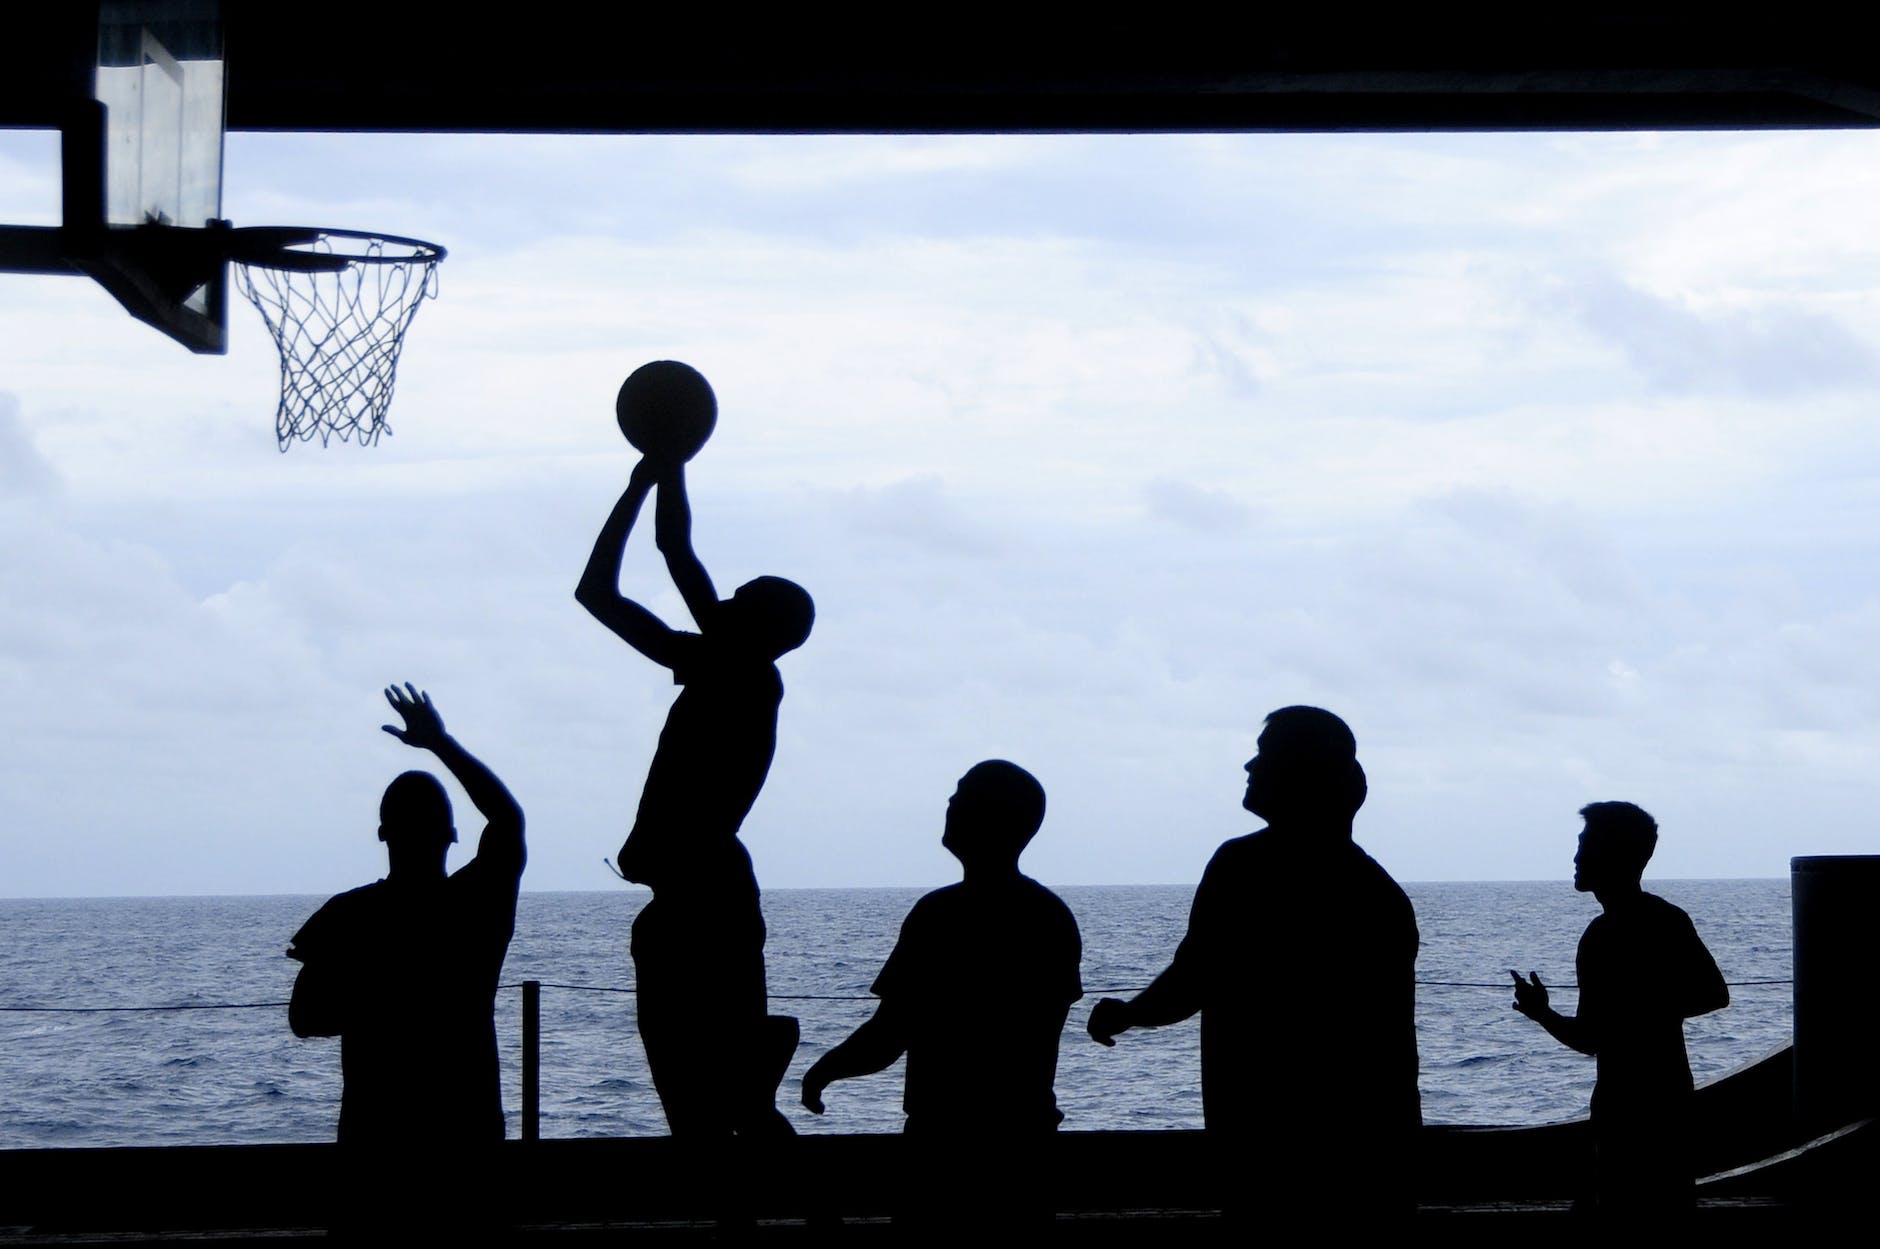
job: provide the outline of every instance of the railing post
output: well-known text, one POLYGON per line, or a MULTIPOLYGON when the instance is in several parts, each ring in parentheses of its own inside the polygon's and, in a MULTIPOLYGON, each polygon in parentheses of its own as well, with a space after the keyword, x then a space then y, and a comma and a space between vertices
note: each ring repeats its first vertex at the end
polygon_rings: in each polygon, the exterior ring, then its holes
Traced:
POLYGON ((523 994, 522 1013, 522 1114, 521 1139, 525 1141, 539 1141, 540 1094, 540 981, 526 979, 522 985, 523 994))
POLYGON ((1791 859, 1794 930, 1794 1047, 1796 1112, 1805 1132, 1818 1135, 1880 1111, 1880 1075, 1874 1067, 1871 992, 1866 988, 1880 944, 1880 856, 1806 856, 1791 859))

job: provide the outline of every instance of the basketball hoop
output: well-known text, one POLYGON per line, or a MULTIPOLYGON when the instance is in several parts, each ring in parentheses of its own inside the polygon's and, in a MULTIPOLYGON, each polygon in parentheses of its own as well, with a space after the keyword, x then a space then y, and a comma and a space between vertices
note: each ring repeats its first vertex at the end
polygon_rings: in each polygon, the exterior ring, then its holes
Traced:
POLYGON ((282 452, 295 442, 357 439, 358 445, 373 445, 384 432, 403 337, 424 300, 437 295, 437 264, 447 253, 442 246, 403 237, 335 229, 253 227, 230 231, 229 256, 235 262, 237 288, 260 312, 281 354, 281 392, 277 415, 277 439, 282 452))

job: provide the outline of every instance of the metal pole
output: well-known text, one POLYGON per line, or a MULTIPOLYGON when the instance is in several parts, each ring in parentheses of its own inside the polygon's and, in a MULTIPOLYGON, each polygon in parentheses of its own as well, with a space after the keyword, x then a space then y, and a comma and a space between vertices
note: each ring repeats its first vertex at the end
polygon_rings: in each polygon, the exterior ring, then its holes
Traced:
POLYGON ((525 1141, 539 1141, 540 1095, 540 981, 526 979, 522 985, 523 994, 522 1025, 522 1116, 521 1139, 525 1141))

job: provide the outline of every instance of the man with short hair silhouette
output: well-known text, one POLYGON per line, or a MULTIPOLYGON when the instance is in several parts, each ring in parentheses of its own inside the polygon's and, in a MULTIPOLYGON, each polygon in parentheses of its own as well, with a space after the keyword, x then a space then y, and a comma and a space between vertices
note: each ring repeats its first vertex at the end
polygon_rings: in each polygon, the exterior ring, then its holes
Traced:
POLYGON ((1420 1115, 1414 1009, 1418 937, 1412 905, 1397 883, 1352 840, 1352 822, 1367 793, 1351 730, 1337 716, 1317 707, 1293 706, 1270 714, 1248 772, 1243 807, 1268 821, 1264 829, 1221 845, 1196 888, 1188 929, 1169 967, 1135 999, 1100 999, 1087 1024, 1091 1037, 1106 1045, 1129 1028, 1165 1026, 1201 1014, 1202 1093, 1207 1131, 1223 1170, 1224 1204, 1237 1217, 1261 1202, 1284 1202, 1321 1221, 1360 1221, 1408 1214, 1414 1200, 1407 1173, 1420 1115))
POLYGON ((1642 889, 1642 874, 1657 844, 1657 824, 1647 812, 1628 802, 1597 802, 1580 809, 1584 824, 1575 858, 1574 889, 1593 893, 1603 909, 1580 938, 1576 961, 1580 995, 1577 1015, 1565 1016, 1554 1010, 1537 972, 1525 980, 1511 970, 1515 988, 1514 1009, 1536 1021, 1561 1043, 1597 1059, 1596 1081, 1591 1101, 1597 1211, 1604 1216, 1666 1216, 1689 1210, 1695 1195, 1689 1132, 1693 1083, 1684 1041, 1683 1021, 1729 1005, 1728 987, 1685 911, 1642 889))
POLYGON ((288 955, 301 962, 289 1008, 289 1024, 299 1037, 339 1035, 344 1086, 338 1129, 340 1143, 387 1151, 409 1143, 429 1146, 501 1141, 504 1130, 493 1007, 500 972, 514 928, 519 883, 526 859, 523 812, 501 782, 448 734, 429 696, 409 684, 384 691, 405 725, 382 728, 414 748, 432 751, 462 787, 486 822, 473 860, 447 876, 447 849, 457 839, 449 799, 440 781, 425 771, 405 772, 390 783, 381 801, 378 837, 386 846, 390 868, 385 879, 331 898, 294 935, 288 955))
POLYGON ((881 1072, 906 1053, 905 1131, 916 1151, 910 1193, 916 1216, 930 1222, 950 1207, 949 1223, 972 1213, 1048 1215, 1040 1190, 1049 1183, 1035 1145, 1062 1121, 1053 1090, 1061 1031, 1070 1006, 1081 996, 1081 940, 1073 914, 1055 894, 1019 871, 1018 859, 1043 822, 1046 794, 1031 773, 1003 759, 977 763, 960 780, 947 808, 942 845, 962 863, 962 881, 922 896, 905 919, 898 942, 871 988, 881 1001, 872 1017, 815 1063, 802 1079, 802 1103, 816 1115, 824 1112, 823 1093, 830 1082, 881 1072))
POLYGON ((758 884, 738 832, 764 783, 773 757, 783 684, 774 661, 804 643, 814 622, 813 602, 800 586, 778 577, 759 577, 721 601, 692 546, 682 460, 642 457, 597 539, 575 595, 583 607, 640 653, 669 669, 682 689, 670 710, 648 772, 634 824, 617 857, 620 874, 654 890, 632 928, 638 1025, 656 1089, 674 1136, 787 1135, 793 1130, 775 1105, 775 1092, 798 1038, 794 1018, 768 1015, 764 957, 765 930, 758 884), (627 536, 645 500, 656 484, 655 538, 671 576, 700 631, 675 630, 617 590, 627 536))

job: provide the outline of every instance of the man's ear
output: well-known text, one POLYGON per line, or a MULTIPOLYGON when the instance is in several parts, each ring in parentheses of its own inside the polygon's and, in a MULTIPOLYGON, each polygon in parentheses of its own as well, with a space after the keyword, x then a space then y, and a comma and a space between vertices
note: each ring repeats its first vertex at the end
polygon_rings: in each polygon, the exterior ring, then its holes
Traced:
POLYGON ((453 823, 450 829, 450 835, 448 840, 449 844, 454 844, 458 842, 458 833, 453 823))
POLYGON ((387 838, 387 831, 384 825, 382 824, 378 826, 377 835, 377 839, 381 842, 385 842, 387 838))

